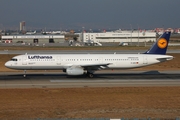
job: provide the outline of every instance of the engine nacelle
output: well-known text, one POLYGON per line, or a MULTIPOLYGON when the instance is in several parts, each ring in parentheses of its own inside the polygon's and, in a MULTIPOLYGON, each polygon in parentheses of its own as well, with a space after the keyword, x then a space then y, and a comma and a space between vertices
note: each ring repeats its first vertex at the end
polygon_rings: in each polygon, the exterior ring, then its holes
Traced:
POLYGON ((66 71, 67 75, 83 75, 84 74, 84 70, 82 68, 76 67, 69 67, 71 68, 67 68, 66 71))

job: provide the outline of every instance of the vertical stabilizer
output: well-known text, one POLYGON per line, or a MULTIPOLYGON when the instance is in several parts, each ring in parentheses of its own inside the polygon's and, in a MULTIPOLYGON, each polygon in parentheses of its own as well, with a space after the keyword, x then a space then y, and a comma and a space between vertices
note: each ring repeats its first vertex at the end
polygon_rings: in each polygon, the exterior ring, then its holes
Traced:
POLYGON ((143 54, 160 54, 165 55, 167 50, 168 45, 171 32, 164 32, 159 38, 155 44, 147 51, 143 54))

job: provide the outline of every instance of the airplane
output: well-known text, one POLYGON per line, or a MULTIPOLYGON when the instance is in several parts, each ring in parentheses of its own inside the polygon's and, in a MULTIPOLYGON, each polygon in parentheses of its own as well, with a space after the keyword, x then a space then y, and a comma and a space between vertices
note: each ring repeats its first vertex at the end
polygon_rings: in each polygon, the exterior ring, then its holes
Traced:
POLYGON ((87 46, 102 46, 102 44, 98 42, 96 42, 92 40, 86 40, 88 41, 84 42, 84 45, 87 46))
POLYGON ((142 67, 154 64, 163 62, 168 60, 172 60, 174 56, 166 55, 166 51, 167 49, 170 36, 171 32, 165 32, 165 33, 161 35, 157 41, 150 49, 143 53, 139 54, 86 54, 29 54, 19 55, 14 57, 5 63, 5 65, 7 68, 19 70, 24 70, 24 77, 26 77, 26 70, 62 70, 68 75, 82 75, 84 74, 91 78, 95 77, 94 76, 94 72, 98 70, 109 69, 126 69, 142 67))
POLYGON ((26 35, 32 35, 36 34, 36 31, 32 32, 26 32, 26 35))

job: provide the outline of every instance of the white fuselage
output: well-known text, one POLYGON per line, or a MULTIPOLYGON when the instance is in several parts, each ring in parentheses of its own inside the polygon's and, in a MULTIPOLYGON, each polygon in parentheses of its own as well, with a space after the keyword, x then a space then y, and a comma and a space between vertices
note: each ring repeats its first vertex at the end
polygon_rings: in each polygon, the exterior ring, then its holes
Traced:
POLYGON ((101 64, 109 64, 103 69, 121 69, 132 68, 141 67, 161 62, 172 59, 174 57, 167 55, 163 55, 143 54, 40 54, 42 55, 36 54, 27 54, 23 55, 20 55, 13 57, 13 59, 5 63, 5 66, 12 69, 32 70, 42 70, 40 69, 48 70, 67 69, 68 67, 77 66, 81 66, 86 65, 93 66, 97 65, 101 66, 101 64))

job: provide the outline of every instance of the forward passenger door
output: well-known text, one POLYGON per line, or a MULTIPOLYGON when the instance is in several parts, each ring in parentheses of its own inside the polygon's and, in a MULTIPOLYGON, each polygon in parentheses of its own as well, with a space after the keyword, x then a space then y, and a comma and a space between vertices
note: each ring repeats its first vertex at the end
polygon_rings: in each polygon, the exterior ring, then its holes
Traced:
POLYGON ((27 55, 24 55, 22 58, 22 65, 27 65, 27 55))

